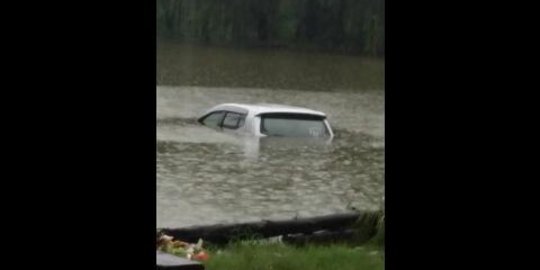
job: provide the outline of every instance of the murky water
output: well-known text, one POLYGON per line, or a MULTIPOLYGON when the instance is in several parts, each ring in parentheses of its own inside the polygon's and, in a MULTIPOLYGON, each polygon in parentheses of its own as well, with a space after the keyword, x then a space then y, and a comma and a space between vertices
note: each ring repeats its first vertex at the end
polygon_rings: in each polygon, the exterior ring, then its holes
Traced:
POLYGON ((207 46, 197 46, 160 41, 157 45, 157 85, 180 85, 222 87, 241 87, 275 89, 296 89, 313 91, 358 90, 384 89, 384 60, 367 58, 357 56, 322 53, 295 52, 279 50, 263 49, 245 49, 219 48, 207 46))
POLYGON ((191 87, 171 87, 157 86, 157 227, 180 227, 184 226, 327 214, 345 211, 348 206, 366 210, 379 208, 384 191, 384 94, 383 90, 365 91, 338 91, 330 92, 275 89, 191 87), (324 144, 276 139, 255 140, 217 132, 199 125, 194 119, 210 107, 224 102, 269 103, 279 103, 306 107, 326 112, 336 135, 331 144, 324 144))

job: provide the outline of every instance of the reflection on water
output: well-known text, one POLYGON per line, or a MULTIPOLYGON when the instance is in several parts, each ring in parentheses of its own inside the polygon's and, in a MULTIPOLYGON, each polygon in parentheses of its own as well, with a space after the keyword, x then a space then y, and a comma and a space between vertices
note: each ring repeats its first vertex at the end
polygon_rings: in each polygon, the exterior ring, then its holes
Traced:
POLYGON ((158 40, 157 47, 157 85, 182 85, 219 87, 224 86, 239 87, 293 89, 316 91, 330 91, 336 89, 357 89, 384 89, 384 60, 348 55, 317 53, 309 53, 262 49, 244 49, 222 48, 211 46, 196 46, 158 40))
POLYGON ((384 189, 384 155, 383 102, 382 93, 377 92, 361 93, 330 93, 318 92, 316 97, 309 91, 274 90, 226 88, 158 87, 157 92, 158 109, 157 132, 157 227, 173 227, 278 218, 327 214, 345 211, 348 205, 361 209, 379 209, 384 189), (336 135, 331 142, 278 138, 257 139, 226 134, 201 126, 196 121, 196 117, 209 107, 224 102, 267 102, 303 106, 326 112, 336 135))

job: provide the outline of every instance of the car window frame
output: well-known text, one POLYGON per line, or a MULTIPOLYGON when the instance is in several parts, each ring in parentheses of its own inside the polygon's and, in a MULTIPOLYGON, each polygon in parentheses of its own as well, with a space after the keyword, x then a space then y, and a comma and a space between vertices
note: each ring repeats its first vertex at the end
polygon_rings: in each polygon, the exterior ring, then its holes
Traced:
POLYGON ((221 128, 223 121, 227 113, 226 111, 222 110, 216 110, 218 111, 213 111, 208 113, 204 116, 199 119, 198 122, 204 126, 208 127, 209 128, 221 128), (223 113, 222 117, 221 118, 218 123, 217 127, 212 127, 205 124, 204 121, 210 116, 218 113, 223 113))
POLYGON ((220 113, 224 113, 217 126, 217 128, 222 129, 236 130, 245 125, 246 120, 247 116, 247 113, 242 113, 234 111, 226 110, 217 110, 208 113, 199 119, 198 122, 207 127, 212 128, 214 128, 204 124, 205 119, 211 115, 213 114, 220 113), (224 126, 224 121, 227 116, 230 113, 240 115, 240 117, 237 122, 235 126, 224 126), (241 119, 243 119, 244 120, 242 125, 239 125, 241 119))
POLYGON ((223 129, 236 130, 245 125, 245 121, 247 116, 247 114, 245 114, 233 111, 225 111, 226 113, 223 118, 221 124, 221 128, 223 129), (224 124, 225 120, 228 115, 229 114, 234 114, 239 115, 239 117, 237 121, 235 126, 231 126, 227 125, 224 124), (243 118, 243 123, 241 126, 240 123, 243 118))

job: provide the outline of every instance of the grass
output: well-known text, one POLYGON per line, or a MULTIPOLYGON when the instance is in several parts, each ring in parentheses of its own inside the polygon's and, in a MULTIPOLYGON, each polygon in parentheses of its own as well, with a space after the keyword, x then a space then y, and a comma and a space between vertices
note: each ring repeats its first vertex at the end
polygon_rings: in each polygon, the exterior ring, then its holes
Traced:
POLYGON ((322 270, 344 270, 351 269, 384 270, 385 222, 385 214, 381 211, 364 214, 353 226, 358 233, 352 239, 338 240, 325 244, 310 242, 304 245, 293 245, 285 244, 275 238, 267 239, 258 238, 248 233, 246 237, 242 237, 231 241, 228 245, 222 246, 210 244, 205 245, 206 249, 210 256, 209 260, 204 262, 205 269, 210 270, 232 269, 241 270, 253 269, 260 270, 294 270, 299 269, 322 270))
POLYGON ((385 240, 385 215, 383 211, 363 214, 352 227, 357 231, 356 235, 350 239, 336 240, 326 244, 311 242, 300 245, 292 245, 283 243, 276 238, 264 239, 256 237, 248 232, 245 236, 231 241, 228 245, 222 246, 211 244, 205 245, 206 250, 210 256, 209 260, 204 262, 205 269, 212 270, 232 269, 239 270, 295 270, 299 269, 320 270, 346 270, 350 269, 377 270, 384 270, 385 240))
POLYGON ((322 246, 320 245, 315 245, 300 247, 291 246, 280 243, 267 243, 267 244, 244 242, 229 245, 225 250, 210 250, 210 259, 205 264, 206 269, 211 270, 228 269, 245 270, 249 269, 266 270, 276 269, 283 270, 309 269, 316 270, 331 270, 364 269, 369 270, 384 269, 384 252, 378 247, 369 245, 367 246, 353 247, 339 244, 322 246))

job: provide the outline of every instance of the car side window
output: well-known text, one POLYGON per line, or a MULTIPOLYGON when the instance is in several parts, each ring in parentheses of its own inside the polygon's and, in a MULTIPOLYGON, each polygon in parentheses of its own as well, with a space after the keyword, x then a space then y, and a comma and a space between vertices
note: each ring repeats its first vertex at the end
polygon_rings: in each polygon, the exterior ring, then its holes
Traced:
POLYGON ((221 111, 219 112, 215 112, 205 117, 202 121, 202 123, 206 126, 213 128, 219 128, 223 118, 225 114, 225 112, 221 111))
POLYGON ((246 116, 242 114, 232 112, 228 112, 225 117, 223 121, 223 126, 224 128, 233 129, 237 129, 242 126, 244 125, 245 119, 246 116))

